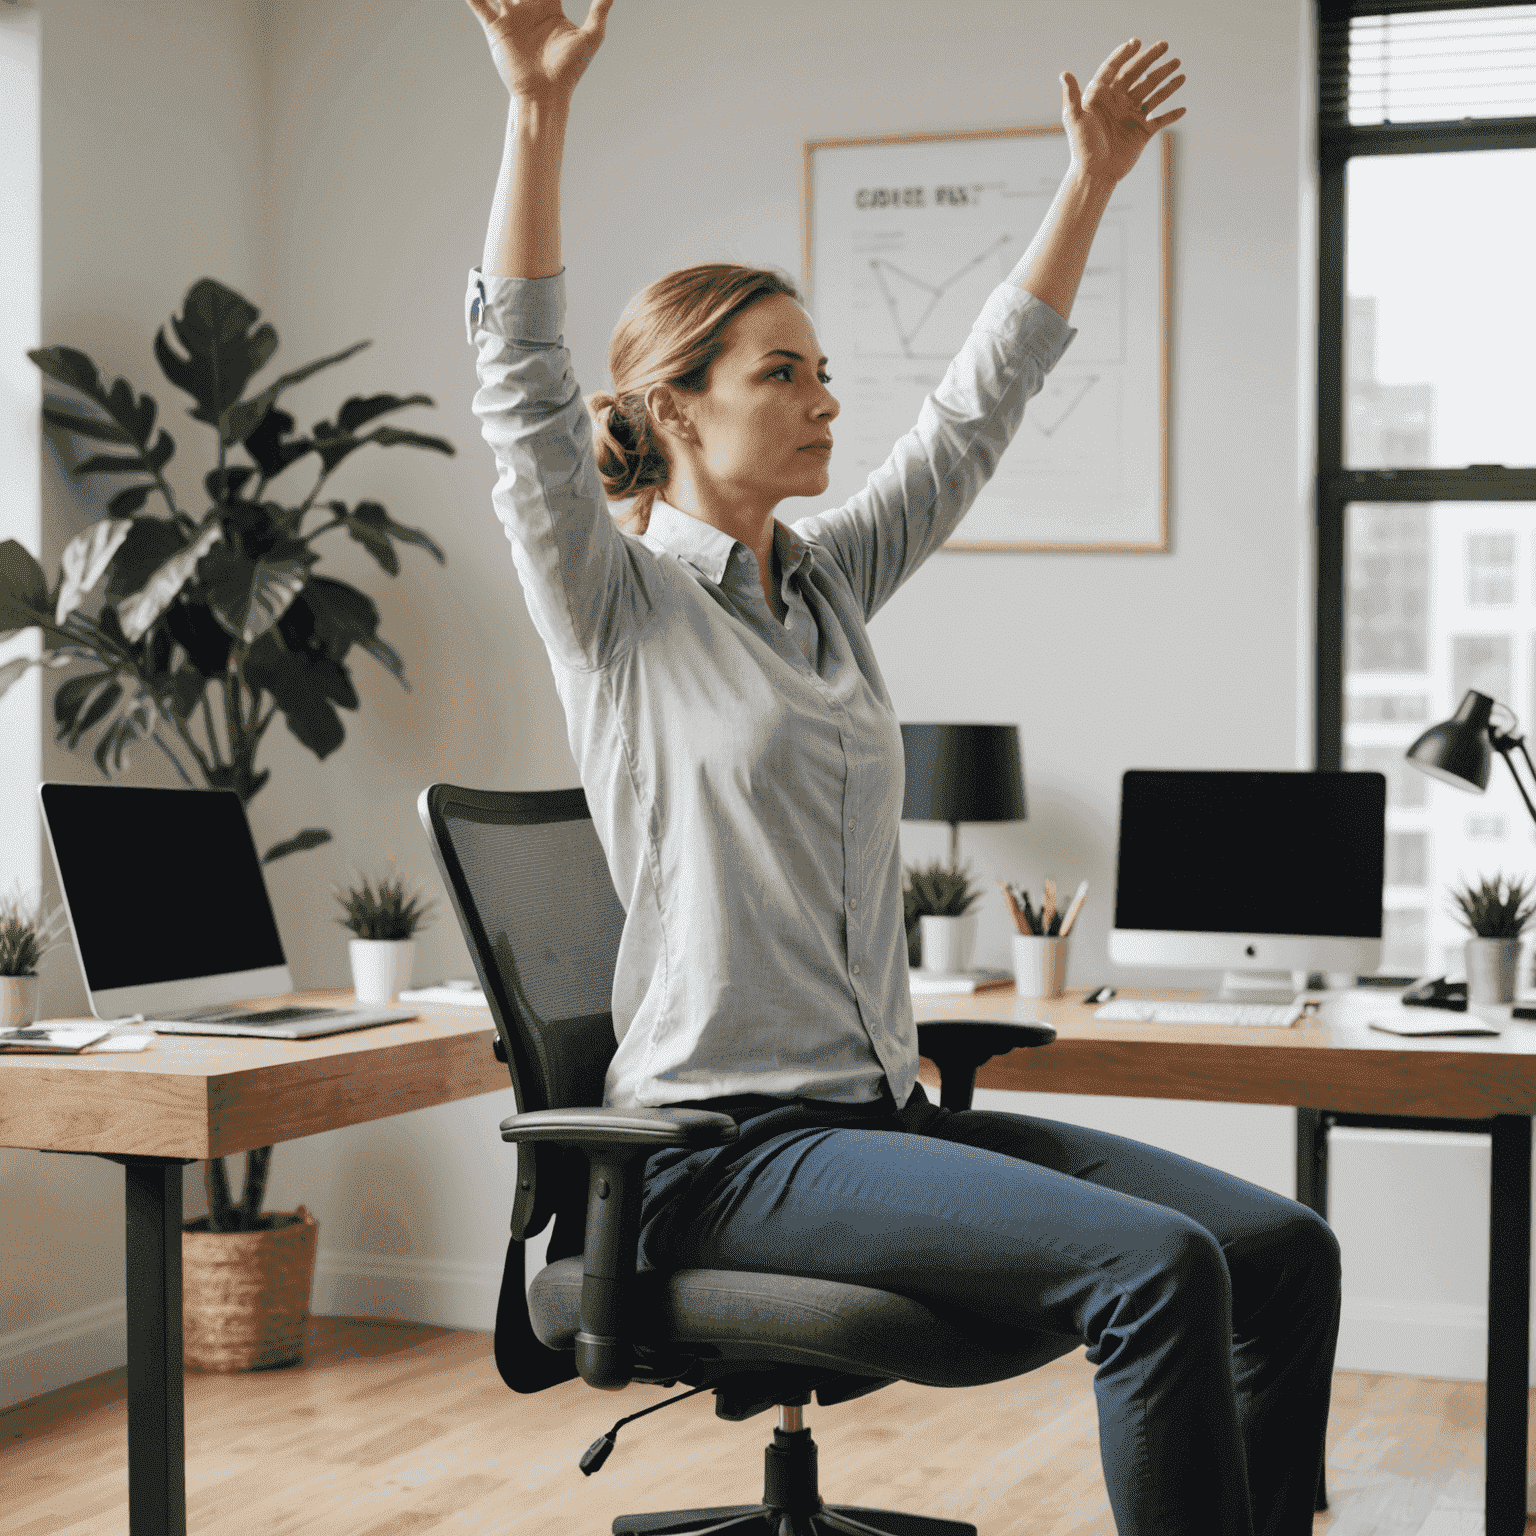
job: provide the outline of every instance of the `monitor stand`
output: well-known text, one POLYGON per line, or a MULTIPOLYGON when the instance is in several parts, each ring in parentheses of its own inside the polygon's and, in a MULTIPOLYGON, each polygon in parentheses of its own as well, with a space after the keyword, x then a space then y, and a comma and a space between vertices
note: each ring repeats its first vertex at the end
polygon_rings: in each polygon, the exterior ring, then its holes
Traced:
POLYGON ((1208 1001, 1263 1004, 1276 1003, 1283 1004, 1292 1002, 1305 985, 1296 986, 1296 974, 1288 970, 1230 971, 1224 973, 1219 988, 1201 1000, 1208 1001))

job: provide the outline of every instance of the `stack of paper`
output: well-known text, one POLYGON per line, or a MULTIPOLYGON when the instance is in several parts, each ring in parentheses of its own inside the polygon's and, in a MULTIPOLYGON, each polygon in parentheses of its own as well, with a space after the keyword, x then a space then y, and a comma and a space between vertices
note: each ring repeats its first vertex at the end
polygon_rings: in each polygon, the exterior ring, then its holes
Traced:
POLYGON ((399 999, 402 1003, 415 1004, 446 1004, 482 1008, 489 1007, 484 994, 475 980, 449 979, 418 988, 404 989, 399 993, 399 999))
POLYGON ((936 972, 917 969, 909 971, 911 996, 963 995, 1011 984, 1015 978, 1010 970, 985 968, 953 973, 936 972))

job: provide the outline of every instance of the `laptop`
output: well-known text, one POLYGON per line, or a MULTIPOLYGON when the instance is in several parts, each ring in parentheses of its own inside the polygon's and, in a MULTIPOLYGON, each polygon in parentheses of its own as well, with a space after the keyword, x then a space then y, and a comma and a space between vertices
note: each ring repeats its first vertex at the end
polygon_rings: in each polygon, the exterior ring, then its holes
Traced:
POLYGON ((47 832, 92 1010, 101 1020, 138 1014, 158 1032, 302 1039, 415 1018, 412 1007, 316 1008, 285 1000, 294 990, 250 828, 238 797, 231 791, 43 783, 39 791, 47 832), (258 1009, 246 1006, 251 999, 277 1000, 258 1009))

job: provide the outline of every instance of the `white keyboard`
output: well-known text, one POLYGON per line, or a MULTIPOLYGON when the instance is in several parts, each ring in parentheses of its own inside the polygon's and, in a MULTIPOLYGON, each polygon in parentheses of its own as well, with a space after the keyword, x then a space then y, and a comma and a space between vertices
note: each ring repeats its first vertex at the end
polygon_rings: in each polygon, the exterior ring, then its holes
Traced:
POLYGON ((1094 1018, 1107 1021, 1164 1024, 1230 1025, 1283 1027, 1293 1024, 1303 1011, 1302 1001, 1283 1004, 1266 1004, 1188 1001, 1184 1002, 1153 1002, 1129 1000, 1115 1000, 1095 1009, 1094 1018))

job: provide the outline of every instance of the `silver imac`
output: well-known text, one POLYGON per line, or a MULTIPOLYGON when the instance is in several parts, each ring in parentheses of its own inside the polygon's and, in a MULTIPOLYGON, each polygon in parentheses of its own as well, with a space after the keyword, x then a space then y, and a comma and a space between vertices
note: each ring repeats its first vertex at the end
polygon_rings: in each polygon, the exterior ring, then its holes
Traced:
POLYGON ((1369 974, 1380 964, 1385 840, 1385 776, 1375 772, 1195 771, 1131 770, 1122 779, 1114 922, 1108 956, 1115 965, 1214 970, 1224 973, 1217 999, 1288 1002, 1299 990, 1298 972, 1369 974))

